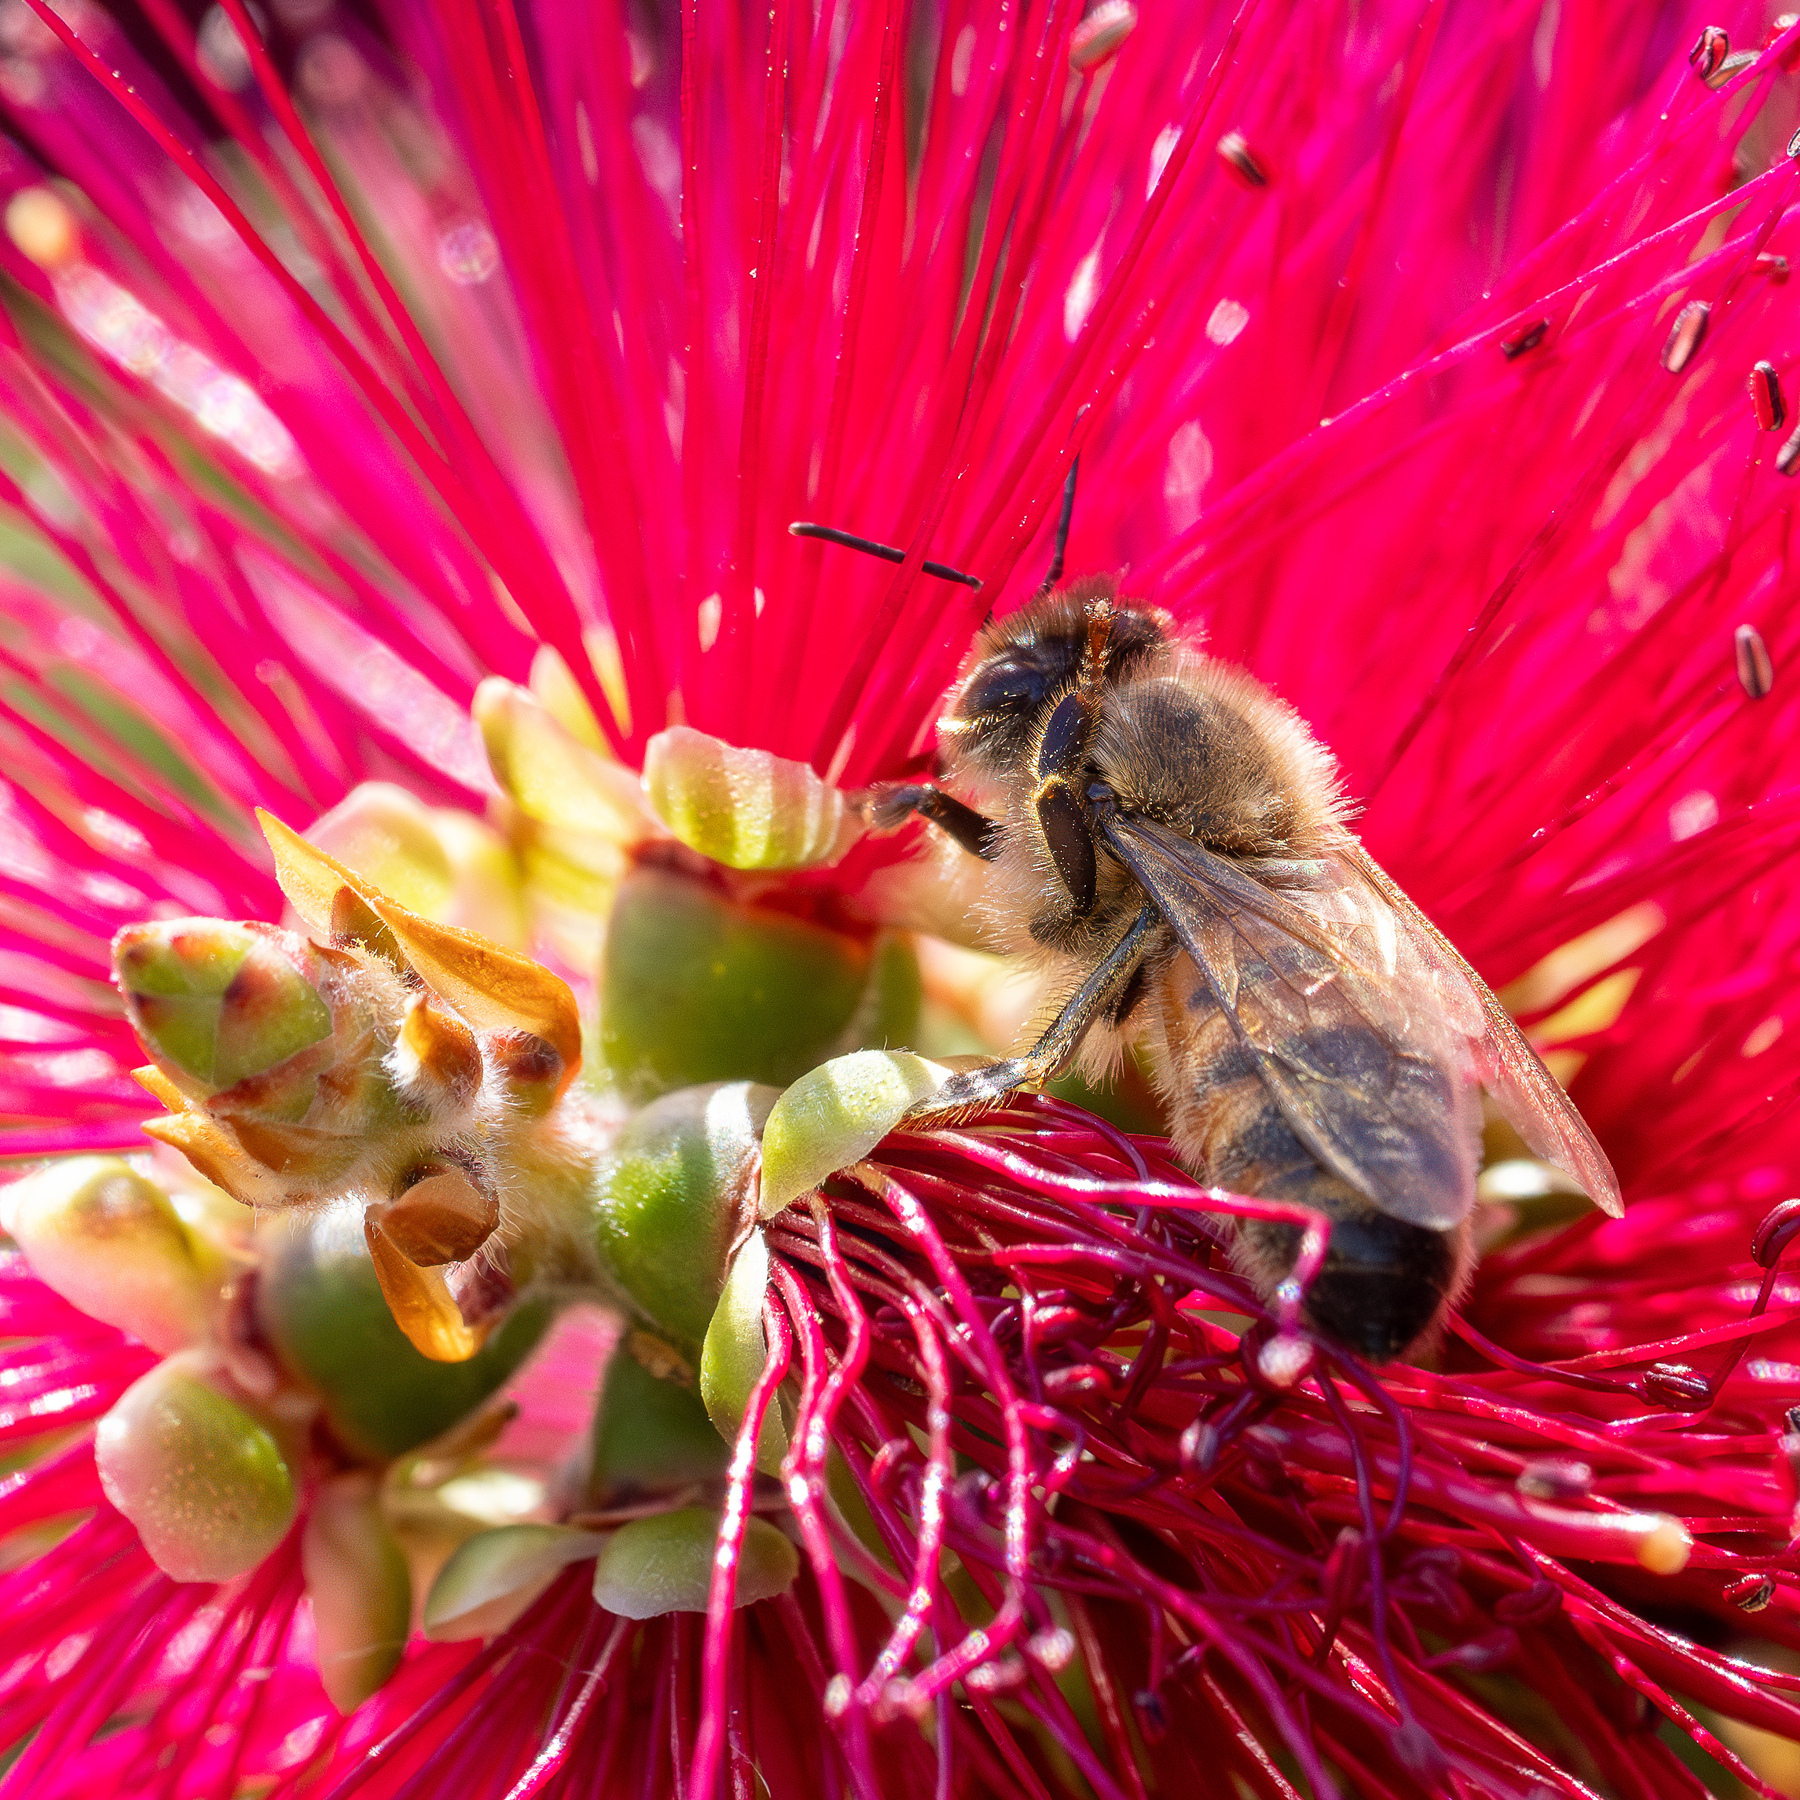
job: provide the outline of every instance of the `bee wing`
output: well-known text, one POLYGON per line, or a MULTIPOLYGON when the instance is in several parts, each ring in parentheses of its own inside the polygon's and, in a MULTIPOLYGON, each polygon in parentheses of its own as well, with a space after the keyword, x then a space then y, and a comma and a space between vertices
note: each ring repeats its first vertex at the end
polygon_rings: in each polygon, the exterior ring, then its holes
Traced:
POLYGON ((1486 983, 1358 843, 1346 847, 1346 859, 1386 901, 1416 954, 1431 968, 1441 987, 1451 991, 1459 984, 1471 998, 1481 1029, 1466 1033, 1474 1042, 1481 1079, 1528 1146, 1537 1154, 1564 1170, 1607 1215, 1621 1217, 1624 1208, 1615 1172, 1587 1124, 1486 983))
POLYGON ((1320 867, 1337 881, 1310 898, 1345 916, 1322 917, 1233 864, 1152 820, 1117 815, 1104 825, 1109 842, 1153 901, 1205 980, 1292 1132, 1320 1162, 1394 1218, 1440 1230, 1456 1226, 1474 1203, 1473 1159, 1454 1113, 1454 1085, 1468 1059, 1434 1017, 1421 1016, 1391 980, 1398 946, 1387 905, 1359 903, 1363 884, 1343 868, 1320 867))

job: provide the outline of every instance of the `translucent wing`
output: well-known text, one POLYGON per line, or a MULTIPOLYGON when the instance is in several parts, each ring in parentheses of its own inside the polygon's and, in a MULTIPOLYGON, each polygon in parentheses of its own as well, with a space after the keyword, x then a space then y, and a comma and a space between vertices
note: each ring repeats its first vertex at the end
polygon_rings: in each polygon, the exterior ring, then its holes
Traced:
POLYGON ((1152 820, 1119 816, 1106 821, 1106 835, 1192 959, 1291 1131, 1317 1160, 1393 1217, 1438 1230, 1455 1226, 1474 1204, 1474 1166, 1469 1113, 1473 1079, 1460 1032, 1446 1029, 1435 1006, 1421 1006, 1394 977, 1403 948, 1390 910, 1344 864, 1314 864, 1312 890, 1293 894, 1266 886, 1246 870, 1152 820))
POLYGON ((1577 1110, 1490 989, 1448 941, 1358 843, 1351 842, 1344 853, 1347 859, 1386 901, 1418 956, 1431 966, 1445 991, 1460 983, 1478 1008, 1482 1029, 1468 1034, 1475 1042, 1480 1078, 1533 1152, 1563 1169, 1604 1212, 1617 1218, 1624 1211, 1617 1179, 1605 1154, 1577 1110))

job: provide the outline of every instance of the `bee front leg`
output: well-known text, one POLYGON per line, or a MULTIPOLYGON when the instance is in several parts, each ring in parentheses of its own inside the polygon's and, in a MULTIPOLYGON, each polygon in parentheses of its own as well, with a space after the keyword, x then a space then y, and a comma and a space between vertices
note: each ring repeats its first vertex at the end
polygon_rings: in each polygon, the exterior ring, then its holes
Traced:
POLYGON ((953 1076, 938 1091, 911 1107, 902 1123, 920 1123, 964 1112, 990 1103, 1023 1086, 1036 1086, 1051 1078, 1073 1057, 1090 1028, 1104 1016, 1136 971, 1162 924, 1160 912, 1148 904, 1138 914, 1024 1057, 1006 1058, 953 1076))
POLYGON ((895 830, 914 814, 941 828, 967 852, 990 861, 999 854, 998 823, 943 791, 927 784, 907 784, 874 790, 864 802, 864 817, 875 831, 895 830))

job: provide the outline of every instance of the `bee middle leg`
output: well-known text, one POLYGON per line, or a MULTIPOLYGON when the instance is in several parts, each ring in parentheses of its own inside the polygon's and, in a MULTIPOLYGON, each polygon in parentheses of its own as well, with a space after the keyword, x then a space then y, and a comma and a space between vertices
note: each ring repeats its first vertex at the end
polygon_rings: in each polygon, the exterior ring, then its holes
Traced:
POLYGON ((1162 927, 1161 915, 1153 905, 1142 908, 1028 1052, 1022 1057, 1006 1058, 953 1076, 944 1086, 909 1109, 902 1122, 915 1123, 965 1111, 995 1101, 1019 1087, 1037 1085, 1053 1077, 1072 1057, 1093 1025, 1109 1015, 1141 965, 1143 956, 1162 927))

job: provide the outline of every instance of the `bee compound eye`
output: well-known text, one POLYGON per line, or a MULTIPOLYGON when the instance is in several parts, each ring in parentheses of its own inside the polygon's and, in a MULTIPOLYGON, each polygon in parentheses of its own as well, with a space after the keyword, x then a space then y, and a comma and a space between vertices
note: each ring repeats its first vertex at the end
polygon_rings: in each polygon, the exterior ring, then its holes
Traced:
POLYGON ((1029 713, 1040 705, 1052 686, 1052 675, 1041 666, 1006 657, 983 665, 974 672, 958 700, 956 711, 958 717, 973 721, 995 716, 1008 716, 1029 713))

